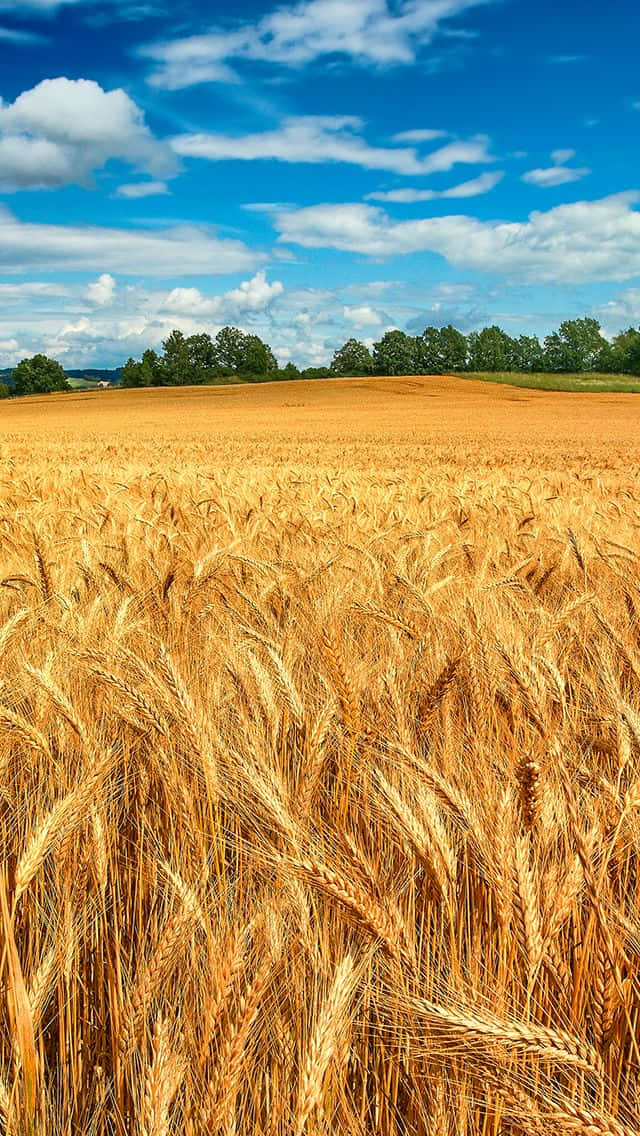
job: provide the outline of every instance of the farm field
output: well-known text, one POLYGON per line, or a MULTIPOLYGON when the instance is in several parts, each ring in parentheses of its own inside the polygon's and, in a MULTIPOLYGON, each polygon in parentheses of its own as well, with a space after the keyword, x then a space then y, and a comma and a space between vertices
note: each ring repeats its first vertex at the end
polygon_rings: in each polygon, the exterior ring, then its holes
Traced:
POLYGON ((632 394, 551 393, 449 378, 391 378, 86 393, 16 400, 0 405, 0 761, 2 769, 0 907, 5 948, 0 1026, 0 1123, 10 1133, 367 1136, 629 1136, 640 1131, 640 888, 640 401, 632 394))

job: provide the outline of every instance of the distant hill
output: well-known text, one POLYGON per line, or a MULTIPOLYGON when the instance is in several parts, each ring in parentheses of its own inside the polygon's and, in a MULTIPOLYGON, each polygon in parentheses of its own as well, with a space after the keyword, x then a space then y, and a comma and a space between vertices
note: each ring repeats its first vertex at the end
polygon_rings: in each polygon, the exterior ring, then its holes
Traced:
POLYGON ((81 377, 94 382, 101 381, 108 381, 115 384, 119 384, 121 377, 121 368, 109 369, 90 369, 75 369, 65 370, 67 375, 71 378, 81 379, 81 377))

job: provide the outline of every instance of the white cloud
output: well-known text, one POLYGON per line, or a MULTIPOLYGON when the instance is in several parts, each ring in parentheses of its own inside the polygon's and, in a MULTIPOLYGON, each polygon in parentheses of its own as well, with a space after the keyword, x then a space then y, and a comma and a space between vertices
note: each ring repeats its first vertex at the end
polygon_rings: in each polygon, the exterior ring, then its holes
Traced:
POLYGON ((403 131, 392 136, 392 141, 398 143, 419 144, 431 141, 446 136, 446 132, 441 130, 429 129, 414 129, 412 130, 403 131))
POLYGON ((490 191, 504 178, 504 171, 496 171, 494 172, 487 172, 473 179, 463 182, 443 192, 441 197, 448 198, 467 198, 484 194, 490 191))
POLYGON ((97 226, 55 225, 20 221, 0 205, 0 268, 6 273, 29 272, 34 266, 39 271, 88 271, 103 270, 129 276, 155 276, 167 278, 179 275, 218 275, 249 270, 256 267, 262 258, 238 240, 219 238, 212 229, 204 226, 182 225, 160 230, 126 229, 97 226))
POLYGON ((122 89, 106 91, 92 80, 59 77, 45 80, 19 95, 12 104, 0 104, 0 190, 7 191, 29 188, 55 187, 71 183, 86 184, 94 170, 101 169, 112 158, 119 158, 137 169, 156 175, 168 175, 177 171, 176 157, 167 144, 157 140, 145 124, 143 112, 122 89))
POLYGON ((162 310, 176 314, 197 317, 223 318, 231 314, 263 312, 284 292, 284 285, 279 281, 274 281, 272 285, 267 281, 265 271, 261 270, 252 279, 242 282, 238 287, 218 296, 210 297, 204 296, 198 289, 178 287, 171 291, 162 305, 162 310))
POLYGON ((228 292, 225 297, 227 301, 249 311, 262 311, 276 298, 284 292, 284 286, 279 280, 270 285, 266 279, 266 274, 263 269, 255 275, 251 280, 241 283, 239 287, 228 292))
POLYGON ((13 283, 0 283, 0 305, 3 307, 9 304, 23 303, 25 299, 46 299, 65 296, 69 294, 68 288, 60 283, 36 282, 31 282, 13 283))
POLYGON ((116 196, 128 199, 139 199, 151 196, 165 195, 170 192, 167 184, 163 181, 147 181, 120 185, 116 192, 116 196))
POLYGON ((587 167, 574 168, 562 166, 551 166, 553 167, 533 169, 523 175, 522 180, 542 188, 551 188, 570 183, 580 180, 591 173, 591 169, 587 167))
POLYGON ((357 329, 361 329, 368 326, 379 325, 383 322, 383 318, 379 312, 366 305, 360 306, 344 306, 343 311, 344 318, 357 329))
POLYGON ((87 297, 89 301, 99 307, 107 305, 111 303, 114 297, 116 290, 116 282, 113 276, 108 273, 102 273, 96 281, 89 283, 87 290, 87 297))
POLYGON ((551 157, 554 163, 558 165, 562 165, 569 161, 575 156, 576 152, 574 149, 557 149, 551 152, 551 157))
POLYGON ((452 142, 423 157, 419 155, 415 147, 379 147, 371 145, 360 135, 364 125, 361 119, 351 116, 302 116, 286 118, 278 129, 241 136, 208 133, 180 135, 171 142, 178 155, 213 160, 277 160, 290 163, 302 162, 313 163, 339 162, 353 164, 363 168, 388 170, 405 175, 422 175, 450 170, 456 163, 479 164, 496 160, 488 153, 489 139, 483 134, 469 140, 452 142))
POLYGON ((634 191, 611 196, 600 200, 561 205, 546 212, 535 211, 526 222, 481 221, 466 214, 397 222, 380 208, 357 203, 318 205, 278 214, 274 219, 282 241, 310 248, 328 247, 378 257, 386 257, 422 251, 436 252, 457 266, 538 283, 552 282, 561 283, 628 279, 640 273, 640 212, 633 207, 640 201, 640 193, 634 191))
POLYGON ((148 45, 142 52, 158 64, 149 81, 156 86, 175 89, 206 81, 232 81, 234 77, 230 64, 241 60, 258 61, 284 67, 300 67, 324 56, 339 54, 363 65, 374 66, 405 65, 414 62, 419 48, 430 43, 447 21, 479 5, 483 0, 391 0, 303 0, 295 4, 284 5, 268 12, 255 23, 240 24, 230 30, 214 28, 207 33, 148 45))
POLYGON ((587 167, 569 167, 565 164, 575 156, 575 150, 569 149, 557 149, 552 152, 551 157, 554 164, 550 167, 533 169, 522 175, 522 181, 544 188, 548 188, 570 183, 581 179, 591 173, 591 169, 587 167))
MULTIPOLYGON (((120 365, 130 354, 137 358, 149 346, 158 348, 172 329, 178 326, 187 334, 205 329, 213 334, 226 323, 232 323, 271 341, 279 321, 285 328, 291 326, 293 312, 273 313, 272 309, 285 293, 281 281, 268 282, 263 271, 217 296, 206 295, 195 288, 174 289, 150 288, 143 284, 120 283, 118 288, 110 274, 103 273, 97 281, 55 286, 62 295, 57 301, 52 294, 47 302, 40 293, 45 285, 35 282, 5 286, 14 289, 16 304, 8 309, 0 302, 0 340, 15 339, 22 346, 10 349, 21 352, 20 357, 42 351, 64 361, 68 367, 120 365)), ((0 352, 0 367, 15 361, 6 354, 0 352)), ((299 355, 304 358, 304 344, 299 355)))
POLYGON ((640 288, 627 288, 607 302, 593 309, 593 314, 601 320, 605 334, 612 336, 618 333, 621 329, 640 324, 640 288))
POLYGON ((364 201, 376 201, 399 204, 410 204, 421 203, 433 200, 442 195, 438 191, 427 189, 421 190, 407 187, 388 191, 375 191, 365 195, 364 201))
POLYGON ((374 192, 366 195, 365 200, 379 201, 393 203, 410 204, 428 201, 439 198, 467 198, 483 194, 493 189, 504 177, 504 171, 485 172, 476 178, 461 183, 443 191, 423 190, 408 188, 382 192, 374 192))
POLYGON ((485 135, 478 135, 467 141, 454 141, 433 152, 422 161, 422 173, 446 172, 458 164, 482 164, 496 161, 488 152, 489 138, 485 135))

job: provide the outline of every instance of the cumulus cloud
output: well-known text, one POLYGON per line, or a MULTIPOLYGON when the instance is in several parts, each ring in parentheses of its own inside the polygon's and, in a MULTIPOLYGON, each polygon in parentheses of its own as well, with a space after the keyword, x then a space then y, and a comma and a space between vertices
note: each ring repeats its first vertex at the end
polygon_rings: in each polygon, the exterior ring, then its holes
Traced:
POLYGON ((113 276, 108 273, 102 273, 97 280, 89 284, 87 290, 87 297, 91 303, 99 307, 107 305, 111 303, 114 297, 116 290, 116 282, 113 276))
POLYGON ((271 285, 267 280, 265 271, 261 270, 249 280, 243 282, 237 287, 219 296, 207 297, 195 288, 176 287, 170 292, 162 306, 161 310, 191 317, 226 318, 226 315, 263 312, 284 292, 284 285, 279 281, 274 281, 271 285))
POLYGON ((426 190, 420 190, 412 188, 404 188, 383 192, 373 192, 365 196, 366 200, 405 204, 418 203, 440 198, 468 198, 486 193, 493 189, 504 177, 504 171, 485 172, 476 178, 464 182, 442 191, 426 190))
POLYGON ((240 24, 230 29, 214 28, 206 33, 147 45, 142 53, 158 64, 149 79, 154 86, 176 89, 207 81, 234 81, 233 63, 243 60, 258 61, 287 68, 300 67, 326 55, 341 55, 358 64, 381 67, 412 64, 420 48, 430 43, 442 29, 445 22, 489 0, 400 0, 399 4, 388 0, 302 0, 298 3, 276 7, 254 23, 240 24))
POLYGON ((32 188, 52 188, 71 183, 88 184, 93 171, 103 168, 110 158, 118 158, 139 170, 155 175, 167 176, 177 171, 176 157, 167 144, 156 139, 145 122, 143 112, 122 89, 106 91, 94 80, 58 78, 44 80, 21 94, 10 104, 0 104, 0 189, 4 191, 32 188))
POLYGON ((551 156, 553 164, 551 167, 533 169, 522 175, 522 181, 544 188, 549 188, 573 182, 581 179, 591 173, 591 169, 587 167, 570 167, 565 164, 575 156, 575 149, 557 149, 552 152, 551 156))
POLYGON ((5 272, 26 273, 35 267, 39 271, 89 271, 102 270, 130 276, 174 277, 177 272, 186 275, 222 275, 257 268, 262 257, 237 240, 219 238, 213 230, 205 226, 179 225, 158 230, 122 229, 103 226, 57 225, 21 221, 0 205, 0 269, 5 272))
POLYGON ((633 191, 600 199, 558 206, 546 212, 536 211, 525 222, 482 221, 465 214, 397 222, 378 207, 356 203, 317 205, 276 215, 274 219, 282 241, 310 248, 328 247, 378 257, 386 257, 423 251, 437 252, 453 265, 539 283, 550 282, 563 283, 627 279, 640 274, 640 212, 634 207, 640 200, 640 193, 633 191))
MULTIPOLYGON (((0 303, 0 341, 15 335, 23 355, 41 351, 65 361, 68 366, 95 366, 120 365, 130 354, 137 358, 149 346, 158 348, 173 328, 179 327, 187 334, 205 329, 213 334, 226 323, 233 323, 272 341, 280 318, 272 315, 272 307, 285 294, 282 282, 267 280, 264 272, 258 272, 235 287, 216 295, 206 295, 196 288, 172 289, 147 287, 146 283, 119 283, 108 273, 102 273, 97 280, 60 286, 32 282, 0 286, 0 300, 12 293, 16 304, 10 308, 0 303), (45 300, 44 287, 50 290, 50 297, 45 300), (63 294, 56 298, 55 289, 63 294)), ((4 354, 0 350, 0 366, 11 364, 8 348, 4 354)), ((286 311, 281 316, 282 326, 288 327, 293 313, 286 311)))
POLYGON ((315 163, 338 162, 356 165, 362 168, 388 170, 405 175, 423 175, 451 170, 455 164, 481 164, 495 161, 488 151, 489 141, 487 135, 478 135, 469 140, 453 141, 421 157, 415 147, 382 147, 370 145, 361 135, 364 125, 360 118, 352 116, 301 116, 286 118, 278 129, 241 136, 209 133, 187 134, 175 137, 171 145, 180 156, 202 158, 216 161, 229 160, 277 160, 289 163, 315 163))
POLYGON ((344 306, 343 311, 344 318, 348 323, 353 325, 357 329, 361 329, 368 326, 379 325, 383 322, 383 316, 374 309, 367 305, 359 306, 344 306))

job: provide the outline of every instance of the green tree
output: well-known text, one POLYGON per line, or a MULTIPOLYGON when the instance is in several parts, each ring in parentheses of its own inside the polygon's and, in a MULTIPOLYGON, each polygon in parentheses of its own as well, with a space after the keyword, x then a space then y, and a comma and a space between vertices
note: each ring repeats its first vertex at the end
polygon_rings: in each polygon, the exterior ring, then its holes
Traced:
POLYGON ((56 361, 42 354, 37 354, 32 357, 23 359, 12 372, 14 394, 19 395, 59 392, 72 390, 62 366, 56 361))
POLYGON ((381 340, 375 343, 373 350, 374 372, 380 375, 409 375, 416 374, 418 365, 416 339, 399 330, 392 330, 385 333, 381 340))
POLYGON ((439 336, 441 373, 452 371, 463 371, 467 368, 468 346, 467 337, 450 324, 441 328, 439 336))
POLYGON ((218 366, 218 360, 216 348, 209 333, 197 333, 192 335, 185 341, 188 360, 189 381, 195 383, 202 383, 207 381, 216 373, 218 366))
POLYGON ((612 343, 607 345, 608 351, 603 351, 598 364, 598 369, 618 373, 624 373, 636 375, 640 375, 640 330, 630 327, 614 338, 612 343))
POLYGON ((143 352, 141 363, 142 368, 143 386, 152 386, 161 385, 162 381, 162 363, 156 351, 149 348, 143 352))
POLYGON ((468 338, 469 354, 469 369, 473 372, 493 372, 510 371, 515 354, 514 342, 509 335, 497 326, 484 327, 480 332, 471 332, 468 338))
POLYGON ((216 336, 215 345, 217 364, 220 368, 236 373, 242 371, 246 353, 246 343, 247 335, 239 328, 226 326, 222 328, 216 336))
POLYGON ((544 338, 544 371, 552 373, 565 373, 574 372, 579 369, 577 365, 578 360, 575 353, 558 332, 552 332, 544 338))
POLYGON ((607 342, 602 334, 600 322, 590 316, 580 319, 565 321, 560 326, 560 334, 573 348, 578 356, 581 370, 589 371, 595 368, 599 354, 606 348, 607 342))
POLYGON ((449 324, 440 328, 429 326, 415 339, 416 367, 417 373, 426 375, 433 374, 441 374, 453 371, 460 371, 466 369, 468 346, 466 336, 449 324))
POLYGON ((427 375, 443 373, 441 354, 441 329, 434 326, 427 326, 421 334, 415 338, 416 369, 421 374, 427 375))
POLYGON ((332 372, 329 366, 311 366, 301 371, 300 377, 304 379, 321 379, 331 377, 332 372))
POLYGON ((296 364, 290 360, 281 370, 280 374, 283 379, 288 380, 295 380, 299 378, 301 373, 296 364))
POLYGON ((514 345, 513 354, 513 369, 516 371, 530 373, 540 372, 544 370, 544 352, 538 337, 523 335, 512 341, 514 345))
POLYGON ((121 386, 125 388, 135 388, 143 386, 142 377, 142 364, 129 357, 121 370, 121 386))
POLYGON ((162 373, 162 382, 167 385, 188 385, 194 381, 194 371, 190 359, 190 353, 188 341, 180 330, 174 329, 163 342, 162 373))
POLYGON ((0 400, 5 399, 10 397, 10 389, 6 383, 0 381, 0 400))
POLYGON ((337 375, 358 377, 371 374, 373 369, 373 359, 369 348, 363 343, 355 338, 351 338, 335 351, 331 364, 331 372, 337 375))
POLYGON ((255 335, 246 335, 244 341, 244 350, 242 363, 240 368, 241 372, 250 376, 267 377, 274 374, 278 369, 278 363, 270 347, 255 335))
POLYGON ((580 372, 594 370, 599 356, 606 348, 607 342, 602 335, 599 322, 590 316, 585 318, 563 321, 558 330, 545 338, 545 370, 552 372, 580 372))

